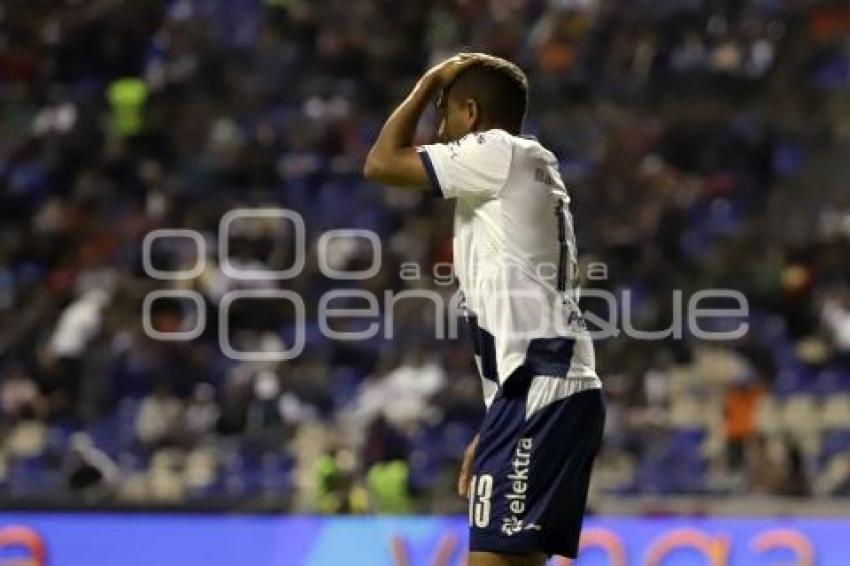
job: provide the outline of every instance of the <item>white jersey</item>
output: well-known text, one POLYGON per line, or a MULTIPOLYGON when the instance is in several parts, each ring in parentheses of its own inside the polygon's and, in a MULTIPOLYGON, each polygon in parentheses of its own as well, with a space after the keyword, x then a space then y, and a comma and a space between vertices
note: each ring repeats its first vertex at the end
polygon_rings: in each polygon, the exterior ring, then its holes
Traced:
POLYGON ((576 248, 567 192, 560 176, 556 157, 535 140, 512 135, 499 129, 470 134, 453 143, 420 146, 419 152, 436 196, 456 199, 453 246, 455 271, 472 329, 477 363, 484 384, 485 402, 489 406, 499 389, 515 372, 524 371, 535 377, 529 400, 529 412, 572 393, 601 386, 595 370, 593 347, 577 306, 576 248))

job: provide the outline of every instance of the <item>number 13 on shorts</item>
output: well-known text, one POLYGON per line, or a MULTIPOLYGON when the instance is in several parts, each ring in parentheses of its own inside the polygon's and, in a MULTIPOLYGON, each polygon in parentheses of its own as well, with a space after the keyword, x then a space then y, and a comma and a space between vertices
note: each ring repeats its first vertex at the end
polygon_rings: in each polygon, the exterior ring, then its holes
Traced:
POLYGON ((493 477, 487 473, 480 476, 473 476, 471 480, 469 494, 469 522, 470 526, 480 528, 485 528, 489 525, 491 510, 491 500, 493 488, 493 477))

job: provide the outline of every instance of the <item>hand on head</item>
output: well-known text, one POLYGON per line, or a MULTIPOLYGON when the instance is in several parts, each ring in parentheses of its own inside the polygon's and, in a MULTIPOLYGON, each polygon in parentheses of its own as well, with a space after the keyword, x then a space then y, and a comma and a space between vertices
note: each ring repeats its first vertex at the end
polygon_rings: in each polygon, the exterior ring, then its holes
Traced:
POLYGON ((484 59, 487 54, 477 53, 460 53, 432 67, 426 74, 432 77, 437 83, 439 87, 444 88, 450 84, 460 73, 471 65, 484 59))

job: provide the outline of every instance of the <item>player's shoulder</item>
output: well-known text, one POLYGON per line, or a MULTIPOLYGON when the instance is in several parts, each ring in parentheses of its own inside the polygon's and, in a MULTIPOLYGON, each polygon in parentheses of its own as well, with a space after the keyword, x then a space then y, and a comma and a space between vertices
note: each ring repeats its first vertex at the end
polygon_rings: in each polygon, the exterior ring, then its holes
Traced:
POLYGON ((464 147, 475 147, 482 150, 511 148, 514 144, 514 136, 504 130, 498 129, 492 129, 483 131, 472 132, 460 138, 454 142, 449 142, 449 145, 453 145, 464 147))
POLYGON ((526 135, 516 135, 502 129, 491 129, 483 131, 470 133, 453 142, 448 143, 449 153, 454 157, 461 154, 465 155, 468 159, 479 160, 486 162, 503 162, 512 167, 538 167, 548 165, 557 165, 557 160, 554 154, 543 146, 534 136, 526 135))
POLYGON ((475 132, 467 135, 461 140, 467 140, 466 143, 474 143, 483 147, 487 146, 498 147, 503 150, 508 150, 521 157, 520 161, 532 162, 536 165, 544 164, 557 165, 557 158, 553 153, 542 145, 534 135, 514 134, 502 129, 492 129, 481 132, 475 132))
POLYGON ((484 146, 490 144, 512 146, 517 146, 523 149, 536 151, 552 155, 539 141, 535 136, 523 134, 513 134, 503 129, 495 128, 488 130, 473 132, 467 134, 453 142, 449 142, 449 145, 475 145, 484 146))
POLYGON ((553 164, 557 164, 557 159, 553 153, 542 145, 535 135, 519 135, 517 136, 512 136, 513 142, 518 148, 527 158, 546 163, 553 164))
POLYGON ((513 150, 513 144, 510 134, 502 130, 489 130, 469 133, 458 139, 446 143, 445 147, 448 157, 453 160, 459 158, 468 163, 479 163, 483 166, 494 167, 498 164, 503 164, 507 167, 512 160, 513 150))

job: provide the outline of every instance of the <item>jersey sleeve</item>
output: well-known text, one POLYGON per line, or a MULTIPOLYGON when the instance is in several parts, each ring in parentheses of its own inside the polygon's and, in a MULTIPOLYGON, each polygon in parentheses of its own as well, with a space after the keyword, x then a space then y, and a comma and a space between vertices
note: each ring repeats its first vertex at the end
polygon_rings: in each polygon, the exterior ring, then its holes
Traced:
POLYGON ((469 134, 457 141, 443 144, 433 144, 420 146, 418 150, 420 158, 427 173, 433 194, 438 197, 449 198, 463 197, 484 200, 496 196, 507 179, 511 163, 512 145, 508 135, 494 131, 469 134))

